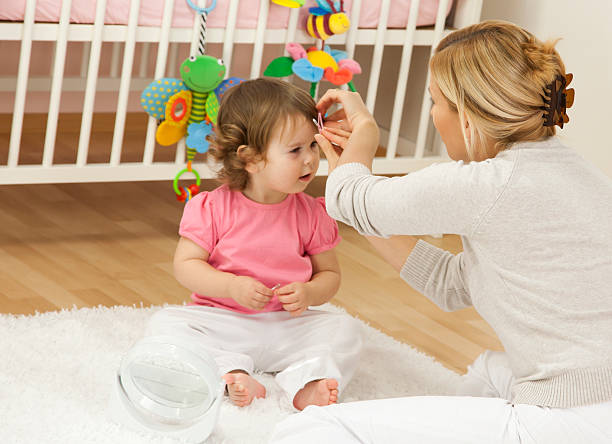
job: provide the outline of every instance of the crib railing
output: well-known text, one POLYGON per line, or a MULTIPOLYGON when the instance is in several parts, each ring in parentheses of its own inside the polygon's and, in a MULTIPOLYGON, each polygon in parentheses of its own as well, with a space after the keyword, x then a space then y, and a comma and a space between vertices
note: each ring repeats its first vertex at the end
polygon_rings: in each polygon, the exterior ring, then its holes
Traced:
MULTIPOLYGON (((0 91, 15 91, 6 165, 0 165, 0 184, 151 180, 171 180, 186 163, 184 141, 177 143, 175 159, 171 162, 154 162, 156 120, 150 117, 144 135, 144 154, 140 162, 122 162, 121 158, 130 91, 141 91, 152 79, 172 75, 177 68, 178 44, 190 44, 190 55, 197 52, 199 17, 194 17, 193 29, 171 28, 174 0, 166 0, 161 27, 145 27, 137 25, 140 0, 131 0, 128 25, 104 25, 105 0, 97 0, 95 22, 91 24, 73 24, 69 22, 71 1, 63 0, 59 23, 34 23, 36 0, 28 0, 23 23, 0 23, 0 40, 21 40, 17 77, 0 79, 0 91), (19 163, 20 151, 28 148, 21 143, 27 90, 49 90, 49 98, 42 161, 37 165, 19 163), (75 163, 57 164, 53 162, 56 144, 61 91, 83 91, 84 96, 76 159, 75 163), (118 95, 109 161, 104 163, 88 163, 88 155, 96 91, 117 91, 118 95), (48 78, 29 77, 32 43, 38 41, 56 42, 52 69, 48 78), (83 53, 79 77, 64 77, 64 73, 68 42, 84 42, 86 49, 83 53), (98 74, 103 42, 113 42, 110 75, 102 77, 98 74), (151 44, 158 45, 153 76, 146 70, 151 44), (139 64, 133 76, 136 43, 142 45, 139 64)), ((408 24, 404 29, 386 29, 391 0, 383 0, 377 29, 359 29, 355 19, 347 33, 332 37, 327 43, 342 46, 352 58, 357 46, 372 46, 367 94, 364 98, 370 111, 375 112, 384 48, 397 45, 402 48, 389 127, 381 130, 381 144, 385 149, 384 155, 374 159, 374 172, 380 174, 407 173, 446 158, 439 151, 441 144, 439 140, 432 142, 433 151, 426 156, 426 146, 430 132, 430 99, 428 90, 424 87, 416 140, 410 142, 399 135, 413 48, 419 46, 434 47, 448 30, 445 26, 448 0, 440 0, 434 28, 420 29, 415 26, 420 0, 412 0, 408 24), (412 153, 406 156, 398 152, 398 146, 405 146, 401 151, 412 153)), ((256 29, 237 29, 236 23, 239 0, 231 0, 225 29, 209 28, 206 35, 208 43, 222 44, 222 56, 230 74, 234 47, 239 44, 253 44, 250 72, 251 78, 261 75, 264 47, 269 44, 282 45, 289 42, 312 43, 313 39, 298 27, 298 9, 291 10, 288 29, 266 29, 269 1, 261 1, 256 29)), ((475 22, 479 18, 482 0, 455 0, 453 26, 458 27, 475 22)), ((199 163, 196 158, 196 166, 203 178, 214 177, 214 165, 206 161, 199 163)), ((351 15, 358 17, 363 4, 362 0, 354 0, 351 15)), ((317 175, 327 175, 327 163, 322 161, 317 175)))

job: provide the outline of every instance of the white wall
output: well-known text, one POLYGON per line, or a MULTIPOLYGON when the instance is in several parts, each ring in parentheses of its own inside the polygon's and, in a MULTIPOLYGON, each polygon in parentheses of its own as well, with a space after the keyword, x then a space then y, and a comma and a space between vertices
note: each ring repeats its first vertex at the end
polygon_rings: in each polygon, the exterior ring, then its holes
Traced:
POLYGON ((569 145, 575 148, 586 158, 593 162, 609 176, 612 177, 612 97, 612 0, 591 0, 587 1, 563 0, 484 0, 481 20, 496 19, 508 20, 530 31, 540 39, 561 38, 556 47, 565 63, 567 72, 573 73, 574 77, 571 86, 575 88, 576 94, 574 106, 567 111, 571 121, 562 130, 558 129, 559 136, 569 145))

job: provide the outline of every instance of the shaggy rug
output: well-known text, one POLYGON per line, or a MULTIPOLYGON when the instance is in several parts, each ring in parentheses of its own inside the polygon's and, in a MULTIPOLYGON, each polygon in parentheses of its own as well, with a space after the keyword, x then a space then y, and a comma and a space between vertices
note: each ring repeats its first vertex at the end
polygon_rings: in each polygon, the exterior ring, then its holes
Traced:
MULTIPOLYGON (((144 308, 117 306, 66 310, 28 316, 0 315, 0 443, 135 443, 177 443, 175 439, 140 434, 110 421, 107 414, 107 406, 115 375, 123 354, 141 337, 148 319, 160 307, 144 308)), ((361 364, 354 377, 340 397, 341 402, 413 395, 450 393, 460 376, 445 368, 433 359, 363 323, 366 341, 361 364)), ((208 443, 264 443, 278 421, 295 412, 271 376, 263 374, 256 377, 267 388, 267 398, 256 400, 246 408, 235 407, 224 399, 218 424, 208 443)), ((327 303, 325 309, 336 311, 341 310, 327 303)))

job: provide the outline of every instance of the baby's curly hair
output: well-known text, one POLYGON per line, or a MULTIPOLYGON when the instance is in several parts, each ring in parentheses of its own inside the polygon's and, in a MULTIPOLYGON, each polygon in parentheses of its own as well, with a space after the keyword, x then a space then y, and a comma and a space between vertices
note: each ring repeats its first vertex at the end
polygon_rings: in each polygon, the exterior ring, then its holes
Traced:
POLYGON ((223 97, 219 109, 215 131, 208 139, 211 145, 209 152, 221 166, 216 178, 233 189, 242 190, 247 186, 248 174, 245 167, 248 163, 265 158, 266 149, 276 131, 281 130, 293 119, 298 116, 304 116, 310 123, 317 114, 314 100, 306 91, 285 81, 267 78, 260 78, 243 82, 227 91, 223 97), (237 151, 240 146, 247 146, 248 150, 237 151))

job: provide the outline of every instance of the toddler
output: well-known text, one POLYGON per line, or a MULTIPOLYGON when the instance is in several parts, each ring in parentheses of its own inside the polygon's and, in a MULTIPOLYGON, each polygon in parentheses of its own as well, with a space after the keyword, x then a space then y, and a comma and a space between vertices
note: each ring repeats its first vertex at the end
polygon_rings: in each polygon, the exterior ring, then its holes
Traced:
POLYGON ((339 289, 340 269, 333 249, 340 241, 336 222, 326 214, 323 198, 316 199, 302 192, 315 176, 319 163, 319 148, 314 138, 316 130, 313 120, 317 115, 315 104, 307 92, 286 82, 269 79, 257 79, 244 82, 227 91, 220 106, 215 134, 211 139, 211 154, 221 165, 218 175, 223 184, 213 191, 200 193, 186 204, 179 231, 180 237, 174 260, 175 275, 178 281, 193 292, 191 305, 165 308, 153 315, 148 334, 186 335, 197 338, 203 349, 214 358, 226 383, 230 400, 237 406, 248 406, 253 399, 265 397, 266 389, 252 375, 255 370, 275 373, 275 379, 298 410, 310 405, 329 405, 337 402, 339 394, 353 375, 362 345, 360 325, 349 316, 308 308, 328 302, 339 289))

